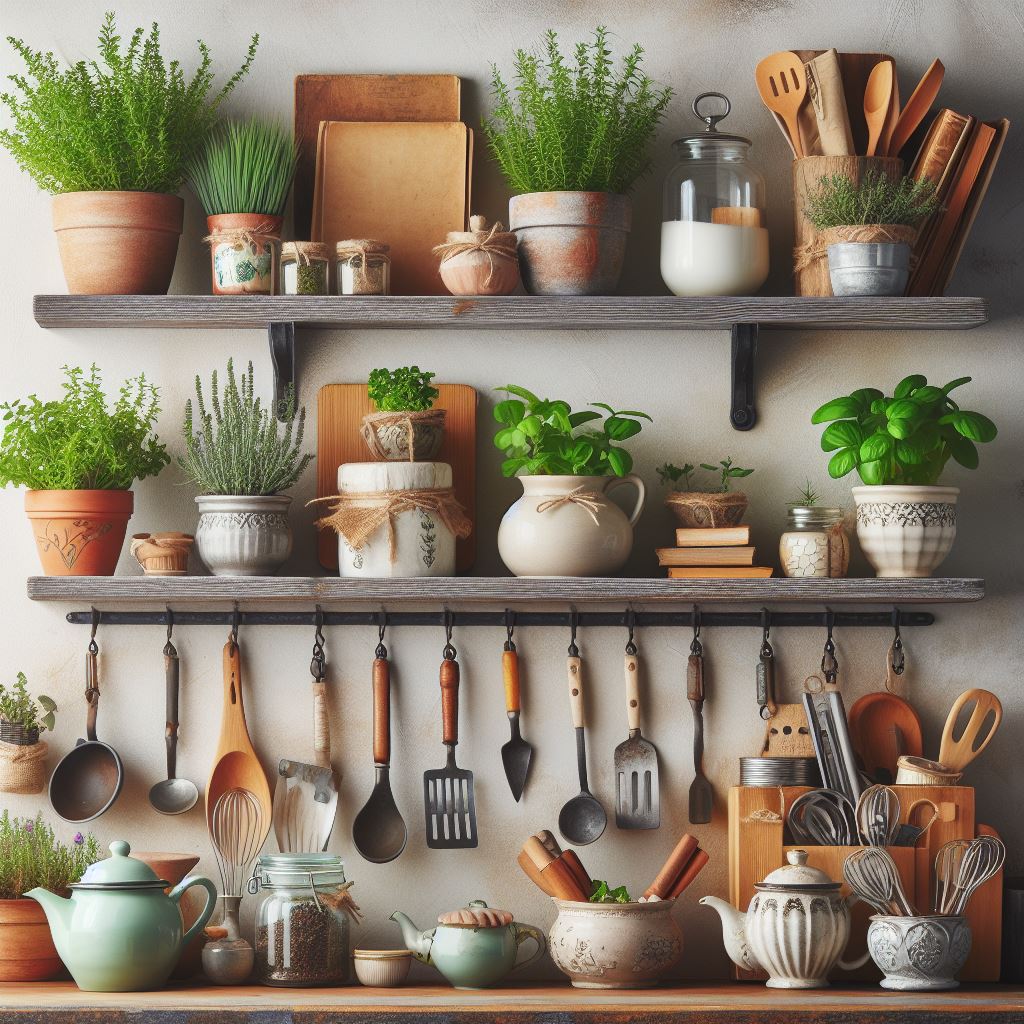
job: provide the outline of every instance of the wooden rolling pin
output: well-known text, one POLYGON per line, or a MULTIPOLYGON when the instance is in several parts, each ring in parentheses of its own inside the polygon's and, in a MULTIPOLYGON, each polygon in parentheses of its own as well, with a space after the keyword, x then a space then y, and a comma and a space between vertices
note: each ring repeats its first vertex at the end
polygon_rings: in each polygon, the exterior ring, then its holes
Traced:
POLYGON ((525 874, 544 892, 550 896, 554 895, 549 882, 544 876, 524 850, 521 850, 517 858, 517 862, 525 874))
POLYGON ((571 870, 582 891, 586 892, 589 897, 593 887, 591 878, 579 858, 575 851, 569 850, 563 852, 554 835, 548 830, 542 830, 534 834, 535 838, 539 840, 555 859, 562 858, 571 870))
POLYGON ((669 893, 669 899, 677 899, 695 879, 700 872, 709 861, 709 854, 699 847, 669 893))
POLYGON ((675 884, 683 874, 691 860, 698 851, 698 840, 689 834, 684 834, 678 842, 654 880, 643 895, 645 899, 656 897, 660 899, 668 898, 675 884))
POLYGON ((522 851, 531 861, 540 874, 543 884, 541 888, 557 898, 566 900, 585 902, 589 899, 589 892, 584 891, 564 857, 555 858, 536 836, 531 836, 524 845, 522 851))

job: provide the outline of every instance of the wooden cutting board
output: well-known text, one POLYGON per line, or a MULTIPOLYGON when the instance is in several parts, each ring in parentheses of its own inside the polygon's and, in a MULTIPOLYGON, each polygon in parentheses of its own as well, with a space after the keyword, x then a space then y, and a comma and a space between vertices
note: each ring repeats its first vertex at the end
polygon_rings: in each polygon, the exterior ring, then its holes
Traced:
MULTIPOLYGON (((337 494, 337 467, 345 463, 374 461, 360 434, 360 424, 363 416, 375 410, 364 383, 352 384, 330 384, 321 388, 318 395, 317 498, 337 494)), ((433 407, 446 410, 445 439, 436 461, 451 464, 456 495, 475 525, 475 474, 477 393, 472 386, 461 384, 437 384, 439 395, 433 407)), ((330 531, 320 531, 318 546, 319 562, 327 569, 338 571, 337 536, 330 531)), ((456 566, 458 571, 467 572, 472 568, 476 552, 476 528, 468 538, 456 540, 456 566)))

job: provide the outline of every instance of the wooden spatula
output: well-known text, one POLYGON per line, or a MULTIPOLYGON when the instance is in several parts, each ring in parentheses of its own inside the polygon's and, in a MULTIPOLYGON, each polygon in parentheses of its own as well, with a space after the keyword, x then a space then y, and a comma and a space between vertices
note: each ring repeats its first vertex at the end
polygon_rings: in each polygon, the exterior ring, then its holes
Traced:
POLYGON ((951 708, 942 733, 939 758, 943 765, 955 771, 961 771, 985 749, 993 737, 1001 721, 1002 715, 1001 703, 992 692, 982 689, 971 689, 960 695, 951 708), (974 706, 963 730, 959 736, 954 736, 957 721, 963 709, 973 701, 974 706), (991 714, 992 720, 987 732, 982 735, 982 730, 991 714))
POLYGON ((796 156, 801 157, 805 155, 799 133, 798 112, 808 96, 804 64, 797 55, 789 51, 782 51, 765 58, 757 64, 754 77, 764 105, 783 119, 796 156))
POLYGON ((865 90, 863 104, 864 115, 868 128, 868 139, 865 155, 875 156, 891 105, 893 81, 893 66, 891 62, 883 61, 875 65, 869 76, 865 90))
POLYGON ((936 58, 929 67, 901 112, 892 134, 887 150, 887 155, 897 157, 913 133, 921 123, 933 105, 941 86, 944 74, 944 65, 936 58))
POLYGON ((893 69, 892 74, 892 86, 890 104, 884 124, 876 155, 883 157, 890 155, 890 146, 892 137, 901 112, 899 81, 895 61, 890 60, 893 69))

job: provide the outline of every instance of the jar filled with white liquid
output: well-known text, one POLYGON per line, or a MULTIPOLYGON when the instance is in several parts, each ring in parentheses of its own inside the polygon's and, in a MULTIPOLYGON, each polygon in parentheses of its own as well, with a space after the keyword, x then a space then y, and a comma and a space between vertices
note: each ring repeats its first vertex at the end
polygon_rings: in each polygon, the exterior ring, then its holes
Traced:
POLYGON ((748 162, 750 139, 720 132, 716 126, 730 113, 731 104, 724 94, 709 92, 697 96, 692 105, 693 113, 707 125, 703 132, 681 138, 674 143, 679 158, 666 179, 661 244, 661 273, 666 286, 678 296, 749 295, 759 290, 769 271, 769 245, 765 217, 765 189, 762 175, 748 162), (718 113, 706 112, 717 99, 718 113))

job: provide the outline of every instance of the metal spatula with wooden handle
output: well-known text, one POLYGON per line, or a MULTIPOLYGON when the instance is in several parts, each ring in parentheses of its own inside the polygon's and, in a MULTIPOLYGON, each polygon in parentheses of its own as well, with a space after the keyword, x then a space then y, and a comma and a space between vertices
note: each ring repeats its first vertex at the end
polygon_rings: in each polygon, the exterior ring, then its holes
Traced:
POLYGON ((642 737, 640 725, 639 668, 636 646, 631 638, 627 645, 624 665, 627 699, 628 738, 617 746, 614 753, 614 768, 616 779, 616 825, 623 829, 654 829, 660 826, 660 808, 658 758, 657 750, 650 741, 642 737))
POLYGON ((794 52, 784 51, 769 56, 760 61, 755 69, 755 78, 758 89, 765 106, 784 120, 796 157, 805 157, 798 122, 798 113, 808 95, 804 64, 794 52))

